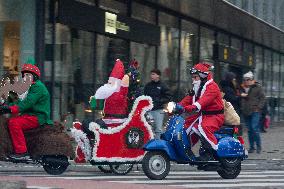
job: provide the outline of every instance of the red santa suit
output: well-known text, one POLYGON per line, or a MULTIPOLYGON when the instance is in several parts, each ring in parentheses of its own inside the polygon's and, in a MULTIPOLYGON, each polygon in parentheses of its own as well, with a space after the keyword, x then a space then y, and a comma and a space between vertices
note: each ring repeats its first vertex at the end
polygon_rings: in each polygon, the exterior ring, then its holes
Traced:
POLYGON ((190 112, 197 107, 198 113, 190 116, 186 119, 185 126, 187 133, 189 137, 193 146, 198 140, 199 136, 203 136, 210 144, 214 150, 218 149, 216 136, 214 136, 214 132, 218 130, 222 125, 224 121, 223 106, 222 96, 219 88, 217 84, 213 80, 209 71, 209 65, 207 64, 200 63, 196 65, 195 64, 194 68, 203 72, 208 73, 207 79, 201 90, 200 96, 195 95, 193 96, 186 96, 179 104, 183 106, 186 111, 190 112))
POLYGON ((125 74, 123 62, 118 59, 116 62, 114 67, 111 73, 109 78, 109 82, 113 82, 117 85, 117 89, 115 92, 105 99, 105 102, 103 111, 104 115, 102 120, 109 126, 116 126, 122 123, 127 119, 128 115, 128 101, 127 97, 128 93, 128 86, 124 86, 121 81, 125 74))

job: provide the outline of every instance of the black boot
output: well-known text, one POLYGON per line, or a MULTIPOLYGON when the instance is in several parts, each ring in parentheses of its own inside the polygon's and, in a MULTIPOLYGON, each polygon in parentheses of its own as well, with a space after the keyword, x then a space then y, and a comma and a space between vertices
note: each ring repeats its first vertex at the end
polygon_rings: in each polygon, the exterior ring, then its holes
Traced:
POLYGON ((211 146, 207 141, 207 140, 202 137, 201 138, 201 145, 199 151, 199 157, 196 158, 197 161, 213 161, 215 160, 214 155, 214 151, 211 146))

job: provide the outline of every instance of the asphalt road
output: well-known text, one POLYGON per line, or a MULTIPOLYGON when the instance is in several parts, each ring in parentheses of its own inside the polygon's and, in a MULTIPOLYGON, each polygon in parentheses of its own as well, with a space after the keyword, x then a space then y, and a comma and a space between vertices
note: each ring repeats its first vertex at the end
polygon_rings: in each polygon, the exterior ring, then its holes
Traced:
POLYGON ((99 171, 98 168, 87 164, 81 165, 76 165, 72 164, 65 173, 59 176, 52 176, 45 173, 41 167, 33 166, 35 165, 14 164, 2 162, 0 164, 0 180, 25 180, 29 189, 58 189, 62 188, 71 189, 107 189, 105 188, 126 189, 131 188, 140 189, 157 188, 155 189, 166 188, 247 188, 284 188, 284 160, 276 159, 272 160, 247 160, 243 162, 241 174, 235 179, 230 180, 223 179, 215 172, 211 172, 197 171, 196 168, 186 165, 172 165, 170 174, 166 178, 165 180, 149 180, 144 174, 140 165, 135 165, 133 170, 127 175, 123 176, 119 176, 111 174, 106 174, 99 171))

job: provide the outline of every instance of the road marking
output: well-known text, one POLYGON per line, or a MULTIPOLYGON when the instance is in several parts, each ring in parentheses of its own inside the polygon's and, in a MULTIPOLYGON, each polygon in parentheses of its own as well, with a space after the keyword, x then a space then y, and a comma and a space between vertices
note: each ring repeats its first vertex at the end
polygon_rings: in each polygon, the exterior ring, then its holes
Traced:
MULTIPOLYGON (((275 182, 280 183, 278 182, 283 182, 282 184, 284 187, 284 179, 275 179, 271 178, 267 179, 226 179, 219 178, 219 179, 215 180, 217 179, 211 180, 212 179, 195 180, 197 179, 189 180, 183 180, 185 179, 179 180, 172 180, 168 179, 164 180, 136 180, 128 181, 130 180, 120 181, 108 181, 111 182, 121 183, 136 184, 144 184, 148 183, 153 184, 163 184, 168 183, 166 184, 177 183, 208 183, 206 184, 212 183, 230 183, 239 184, 239 182, 275 182)), ((210 185, 211 188, 211 184, 210 185)))
MULTIPOLYGON (((237 184, 210 184, 210 188, 220 188, 237 187, 260 187, 277 186, 284 186, 284 183, 239 183, 237 184)), ((188 188, 208 188, 208 184, 193 184, 195 185, 190 184, 186 185, 170 185, 172 186, 176 186, 188 188)))

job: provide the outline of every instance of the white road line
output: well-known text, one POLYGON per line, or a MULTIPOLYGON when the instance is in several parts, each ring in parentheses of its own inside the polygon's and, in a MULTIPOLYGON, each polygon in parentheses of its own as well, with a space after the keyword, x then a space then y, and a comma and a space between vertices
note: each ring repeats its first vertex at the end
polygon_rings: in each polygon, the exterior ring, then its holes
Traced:
MULTIPOLYGON (((108 182, 119 183, 138 184, 147 184, 145 183, 152 184, 163 184, 180 183, 197 183, 195 184, 201 183, 220 183, 218 184, 225 183, 231 183, 238 184, 244 182, 277 182, 275 183, 283 182, 283 183, 280 183, 284 186, 284 180, 284 179, 278 179, 270 178, 268 179, 223 179, 207 180, 209 179, 203 180, 163 180, 135 180, 131 181, 127 180, 123 181, 110 181, 108 182)), ((211 188, 211 184, 210 185, 211 188)))
MULTIPOLYGON (((58 178, 72 180, 72 179, 83 180, 103 180, 122 179, 149 179, 144 175, 139 175, 135 176, 131 175, 125 176, 115 176, 109 175, 111 176, 83 176, 85 177, 76 176, 68 177, 70 176, 64 177, 46 177, 49 178, 58 178)), ((197 178, 214 178, 222 180, 220 176, 216 173, 216 175, 182 175, 184 176, 178 175, 170 175, 166 177, 166 180, 175 179, 180 179, 186 182, 186 179, 197 178)), ((270 175, 259 175, 253 174, 251 175, 240 175, 236 178, 254 178, 279 177, 284 177, 284 174, 270 175)), ((231 180, 232 181, 235 179, 231 180)), ((120 181, 123 182, 125 181, 120 181)))
POLYGON ((28 186, 25 188, 30 189, 54 189, 57 187, 49 187, 35 186, 28 186))
MULTIPOLYGON (((241 183, 239 184, 210 184, 210 188, 220 188, 237 187, 258 187, 277 186, 284 186, 284 183, 241 183)), ((186 185, 172 185, 170 186, 175 186, 189 188, 207 188, 209 187, 208 184, 190 184, 186 185)))

